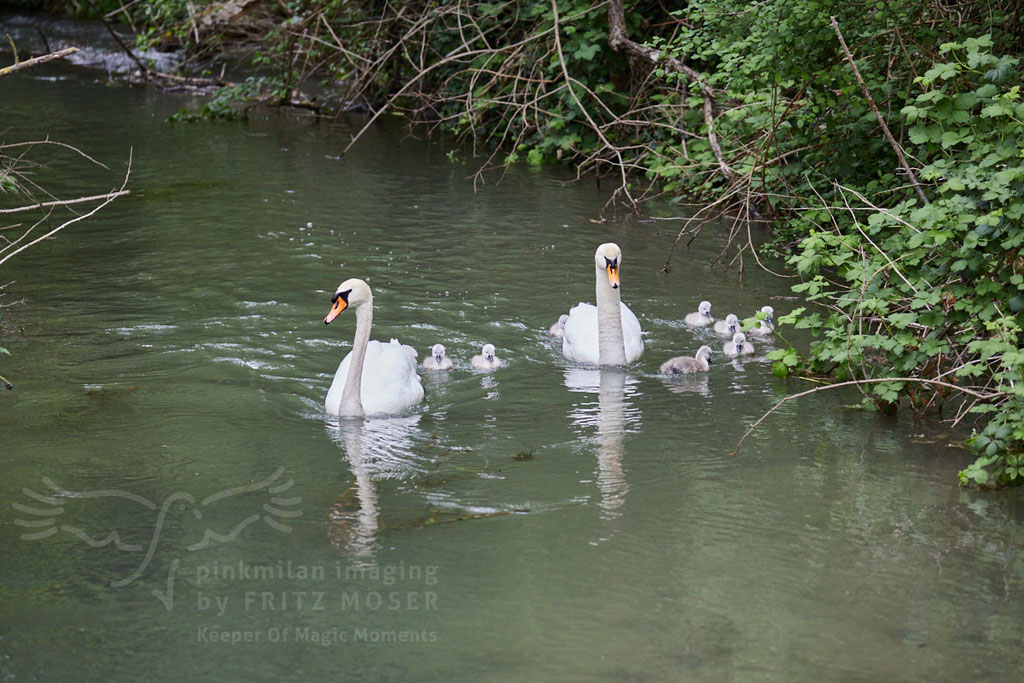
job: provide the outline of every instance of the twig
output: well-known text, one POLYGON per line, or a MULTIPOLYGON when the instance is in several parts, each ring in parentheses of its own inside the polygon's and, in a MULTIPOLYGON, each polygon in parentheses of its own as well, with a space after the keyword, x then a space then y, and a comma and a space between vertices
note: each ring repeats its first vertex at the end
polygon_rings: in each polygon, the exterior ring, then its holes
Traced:
POLYGON ((891 378, 873 378, 857 380, 851 380, 818 387, 783 398, 754 422, 741 438, 730 455, 736 454, 747 437, 771 414, 785 403, 791 400, 821 391, 849 386, 874 383, 893 382, 908 382, 940 386, 953 389, 981 400, 990 400, 1002 396, 1002 392, 983 394, 973 390, 953 384, 936 380, 921 378, 895 377, 891 378))
MULTIPOLYGON (((342 151, 342 155, 346 154, 355 143, 385 111, 389 110, 395 101, 409 89, 434 69, 456 60, 492 53, 493 49, 484 48, 480 49, 449 52, 445 57, 420 71, 416 74, 388 99, 386 103, 376 111, 373 115, 355 135, 342 151)), ((557 26, 557 22, 554 27, 538 32, 511 45, 504 46, 503 50, 513 50, 538 39, 552 32, 557 26)), ((584 15, 594 8, 590 8, 574 14, 573 18, 584 15)), ((386 53, 386 57, 393 53, 394 49, 386 53)), ((377 62, 372 66, 378 66, 377 62)))
POLYGON ((861 89, 874 113, 883 133, 896 154, 900 164, 910 179, 918 195, 924 204, 930 204, 923 191, 913 171, 907 162, 900 147, 892 135, 861 75, 855 63, 852 55, 839 28, 836 18, 831 16, 831 24, 838 38, 847 61, 850 65, 861 89))
POLYGON ((0 151, 11 148, 28 146, 29 148, 38 144, 47 144, 62 147, 73 151, 89 161, 105 169, 110 170, 107 166, 91 157, 72 145, 65 143, 51 140, 47 137, 46 139, 33 141, 12 143, 0 144, 0 151))
POLYGON ((71 225, 93 215, 103 208, 117 197, 130 193, 125 189, 130 176, 132 160, 132 152, 130 151, 127 170, 120 189, 107 195, 105 201, 90 211, 84 214, 74 218, 64 223, 45 234, 26 244, 0 259, 0 266, 4 263, 17 254, 24 250, 53 235, 71 225))
POLYGON ((9 209, 0 209, 0 214, 7 214, 28 211, 48 207, 62 206, 99 200, 112 199, 122 195, 129 194, 131 191, 124 190, 105 194, 79 198, 68 200, 62 200, 45 202, 9 209))
POLYGON ((636 204, 629 192, 625 166, 622 158, 621 151, 610 142, 594 121, 589 112, 576 95, 572 85, 573 81, 579 83, 571 78, 568 72, 561 46, 560 33, 558 29, 559 19, 557 4, 557 0, 551 0, 553 15, 554 37, 557 54, 563 75, 568 86, 568 92, 602 142, 607 148, 613 151, 617 158, 622 180, 622 190, 634 208, 636 204))
MULTIPOLYGON (((852 221, 854 226, 861 235, 887 262, 892 269, 916 295, 919 291, 902 273, 886 252, 879 247, 868 235, 862 228, 855 214, 850 210, 852 221)), ((848 210, 849 208, 845 194, 843 194, 843 200, 847 205, 848 210)), ((876 273, 884 269, 880 268, 876 273)))

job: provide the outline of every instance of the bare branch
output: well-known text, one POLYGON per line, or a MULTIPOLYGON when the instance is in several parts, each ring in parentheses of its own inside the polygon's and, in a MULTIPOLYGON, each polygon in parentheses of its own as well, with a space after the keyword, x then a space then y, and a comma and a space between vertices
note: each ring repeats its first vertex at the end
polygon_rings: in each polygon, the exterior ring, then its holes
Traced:
POLYGON ((831 24, 838 38, 847 61, 850 65, 858 83, 876 117, 885 137, 893 149, 902 167, 907 174, 922 202, 927 205, 929 202, 922 189, 913 171, 908 164, 900 147, 892 135, 861 75, 855 63, 852 55, 839 28, 836 18, 831 16, 831 24))

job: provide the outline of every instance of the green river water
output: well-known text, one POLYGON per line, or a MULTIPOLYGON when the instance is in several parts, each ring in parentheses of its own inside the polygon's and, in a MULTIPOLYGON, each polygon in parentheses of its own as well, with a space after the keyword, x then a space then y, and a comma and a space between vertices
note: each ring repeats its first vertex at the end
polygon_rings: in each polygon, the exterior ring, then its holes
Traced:
POLYGON ((72 144, 109 166, 107 171, 58 149, 33 153, 50 164, 37 179, 61 199, 119 187, 131 153, 130 195, 6 263, 0 273, 14 307, 3 310, 1 372, 17 386, 0 396, 0 675, 13 680, 261 679, 628 680, 1015 679, 1024 660, 1020 554, 1024 509, 1016 492, 983 495, 956 489, 956 472, 972 459, 945 426, 856 410, 858 392, 825 392, 785 404, 731 456, 745 428, 783 397, 811 385, 772 378, 764 340, 752 359, 731 364, 718 353, 708 377, 684 382, 658 376, 661 361, 720 339, 685 328, 681 319, 706 297, 718 313, 750 314, 767 302, 781 315, 796 306, 784 281, 747 264, 746 277, 706 265, 724 245, 724 230, 709 225, 667 276, 657 274, 678 224, 629 217, 600 222, 608 190, 555 171, 518 168, 474 191, 471 165, 449 160, 444 144, 413 139, 395 119, 371 130, 345 159, 338 155, 363 120, 318 124, 274 115, 239 123, 167 124, 188 97, 107 85, 93 73, 56 66, 0 79, 4 141, 50 138, 72 144), (404 417, 341 421, 324 416, 322 400, 355 329, 350 312, 324 327, 332 292, 348 276, 367 279, 375 295, 374 339, 398 338, 423 354, 442 341, 456 364, 450 375, 423 378, 426 400, 404 417), (596 371, 566 363, 546 328, 575 302, 594 300, 593 249, 607 240, 623 247, 622 294, 645 328, 646 355, 627 369, 596 371), (507 365, 493 374, 473 373, 468 360, 490 341, 507 365))

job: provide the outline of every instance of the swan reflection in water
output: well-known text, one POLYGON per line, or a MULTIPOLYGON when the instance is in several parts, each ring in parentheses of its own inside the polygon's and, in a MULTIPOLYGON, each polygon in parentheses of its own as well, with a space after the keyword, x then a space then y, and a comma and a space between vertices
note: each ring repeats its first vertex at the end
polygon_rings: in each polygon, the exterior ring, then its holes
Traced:
POLYGON ((329 513, 329 537, 333 544, 350 552, 356 557, 372 560, 376 551, 380 512, 376 483, 382 479, 404 479, 419 471, 417 464, 419 459, 414 450, 415 437, 423 435, 419 426, 420 414, 400 417, 344 418, 331 418, 326 425, 331 439, 341 447, 355 479, 354 486, 359 508, 354 510, 347 490, 341 494, 329 513))
POLYGON ((660 376, 661 380, 664 385, 670 392, 683 394, 688 393, 695 393, 704 396, 710 395, 710 390, 709 375, 706 373, 698 373, 679 375, 664 375, 660 376))
POLYGON ((630 400, 637 395, 637 379, 619 368, 568 368, 565 373, 565 385, 572 392, 597 393, 597 403, 578 403, 568 415, 574 424, 587 430, 592 426, 597 429, 589 440, 597 446, 597 483, 600 496, 601 518, 611 519, 619 516, 629 487, 626 479, 623 459, 625 434, 636 431, 639 425, 640 412, 630 400))

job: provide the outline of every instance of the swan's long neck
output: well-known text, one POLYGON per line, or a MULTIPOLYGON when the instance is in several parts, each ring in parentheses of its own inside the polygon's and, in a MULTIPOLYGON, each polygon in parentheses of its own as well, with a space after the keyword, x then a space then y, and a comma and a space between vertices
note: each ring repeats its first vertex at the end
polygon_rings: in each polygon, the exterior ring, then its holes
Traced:
POLYGON ((604 269, 598 266, 596 270, 596 297, 598 317, 598 331, 599 365, 626 365, 626 360, 620 306, 620 296, 618 288, 612 288, 604 269))
POLYGON ((361 416, 364 414, 361 398, 361 380, 363 372, 363 368, 372 326, 372 298, 356 308, 356 328, 353 345, 352 356, 345 385, 340 402, 339 415, 361 416))

